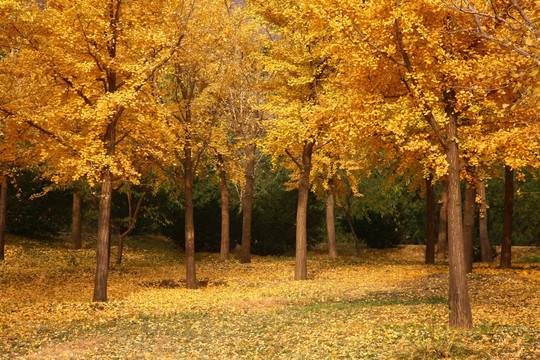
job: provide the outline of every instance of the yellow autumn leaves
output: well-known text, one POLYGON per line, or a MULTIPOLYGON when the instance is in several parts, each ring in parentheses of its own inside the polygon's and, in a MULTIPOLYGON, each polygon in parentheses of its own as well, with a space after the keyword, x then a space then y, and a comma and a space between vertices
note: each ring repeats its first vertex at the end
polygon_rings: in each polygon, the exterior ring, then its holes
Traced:
MULTIPOLYGON (((437 357, 481 359, 485 358, 532 359, 538 355, 539 305, 540 281, 536 264, 520 263, 511 271, 502 271, 491 265, 477 265, 469 279, 476 326, 470 330, 452 330, 444 325, 447 315, 446 294, 448 283, 448 268, 443 264, 424 266, 422 248, 413 246, 387 250, 362 250, 362 259, 351 256, 353 248, 340 248, 345 255, 333 260, 316 251, 309 254, 310 279, 304 282, 293 282, 292 258, 254 257, 252 264, 241 264, 236 260, 220 262, 217 254, 200 254, 198 262, 199 276, 207 285, 195 291, 184 289, 178 249, 162 238, 141 238, 128 240, 124 264, 111 268, 110 283, 111 302, 93 304, 88 297, 93 270, 94 252, 89 249, 71 253, 63 242, 45 244, 31 240, 10 238, 6 263, 0 264, 0 278, 4 295, 0 300, 1 358, 45 359, 144 358, 185 359, 189 358, 272 359, 308 358, 327 359, 381 359, 437 357)), ((523 255, 532 256, 531 249, 523 255)))

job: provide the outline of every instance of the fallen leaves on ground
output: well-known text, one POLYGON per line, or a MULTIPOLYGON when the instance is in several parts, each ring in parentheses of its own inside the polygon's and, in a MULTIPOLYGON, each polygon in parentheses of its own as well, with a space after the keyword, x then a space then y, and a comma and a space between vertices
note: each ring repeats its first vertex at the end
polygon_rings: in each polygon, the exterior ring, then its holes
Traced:
POLYGON ((92 248, 74 251, 59 243, 51 244, 18 238, 7 246, 6 261, 0 265, 1 306, 0 319, 0 358, 48 359, 319 359, 438 359, 442 358, 493 359, 535 359, 540 357, 540 264, 519 263, 514 269, 500 270, 493 264, 476 264, 469 278, 469 285, 475 326, 468 330, 449 329, 446 300, 448 285, 448 269, 445 263, 430 266, 422 264, 422 247, 410 246, 381 251, 364 249, 361 259, 349 255, 331 259, 319 252, 311 252, 308 263, 309 281, 294 282, 294 259, 289 257, 254 257, 251 264, 241 264, 236 260, 220 261, 217 254, 198 254, 197 274, 202 286, 197 290, 184 289, 183 254, 169 242, 161 238, 129 239, 122 265, 111 264, 109 280, 109 302, 91 303, 95 257, 92 248))

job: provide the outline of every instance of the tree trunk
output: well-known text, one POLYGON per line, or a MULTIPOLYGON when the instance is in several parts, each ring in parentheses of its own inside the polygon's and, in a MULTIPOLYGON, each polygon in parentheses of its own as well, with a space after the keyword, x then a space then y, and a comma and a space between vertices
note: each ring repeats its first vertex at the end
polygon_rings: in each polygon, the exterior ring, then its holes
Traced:
POLYGON ((107 301, 107 282, 109 262, 110 230, 110 225, 112 202, 112 176, 109 168, 103 169, 101 193, 99 205, 98 231, 97 234, 97 265, 93 301, 107 301))
POLYGON ((482 179, 478 185, 478 194, 481 200, 479 219, 479 236, 481 252, 481 258, 482 262, 492 262, 491 246, 488 235, 487 214, 487 203, 485 190, 486 184, 485 180, 482 179))
POLYGON ((251 241, 251 227, 252 219, 253 201, 254 179, 255 157, 256 144, 251 144, 247 146, 247 163, 245 171, 245 190, 243 202, 243 218, 242 229, 241 252, 240 263, 250 263, 251 261, 250 245, 251 241))
POLYGON ((473 182, 467 181, 466 184, 464 206, 464 213, 463 217, 464 223, 463 233, 465 252, 466 269, 467 273, 472 273, 473 257, 474 236, 475 216, 475 208, 476 188, 473 182))
POLYGON ((198 285, 198 282, 196 278, 195 253, 195 242, 194 219, 193 187, 194 181, 194 174, 192 154, 191 146, 188 139, 188 141, 184 147, 185 158, 183 163, 184 169, 184 185, 185 207, 185 245, 186 267, 186 287, 189 289, 197 289, 198 285))
POLYGON ((442 179, 441 205, 439 215, 439 224, 437 246, 437 259, 441 260, 446 257, 447 244, 448 216, 447 212, 448 204, 448 179, 442 179))
POLYGON ((221 206, 221 237, 220 260, 229 260, 230 256, 230 195, 227 183, 226 173, 223 167, 223 157, 219 154, 218 159, 220 168, 219 172, 220 180, 221 206))
POLYGON ((122 234, 118 233, 118 242, 117 255, 116 262, 117 264, 121 264, 122 262, 123 251, 124 241, 123 242, 124 237, 122 234))
POLYGON ((314 143, 309 141, 304 144, 302 158, 302 167, 299 181, 296 226, 296 243, 295 266, 295 280, 307 280, 307 211, 310 186, 310 177, 312 153, 314 145, 314 143))
POLYGON ((334 214, 335 202, 333 190, 332 186, 332 182, 331 182, 327 191, 326 206, 326 221, 328 240, 328 252, 329 256, 333 258, 337 257, 337 250, 335 230, 335 223, 334 214))
POLYGON ((426 202, 427 224, 426 244, 425 263, 428 264, 434 264, 435 260, 435 200, 434 189, 431 176, 426 180, 426 202))
POLYGON ((73 203, 72 226, 72 232, 71 241, 72 239, 71 248, 74 249, 82 249, 82 196, 76 190, 73 194, 73 203))
POLYGON ((346 219, 355 242, 356 251, 357 253, 357 257, 361 257, 361 249, 360 242, 356 233, 353 226, 351 216, 351 198, 353 195, 353 194, 352 190, 346 198, 347 206, 345 210, 346 214, 346 219))
POLYGON ((451 326, 467 328, 472 326, 472 316, 468 291, 465 254, 463 235, 460 182, 460 161, 456 139, 457 135, 457 117, 453 110, 452 106, 448 105, 446 112, 448 116, 446 153, 448 165, 448 229, 449 271, 450 275, 449 288, 449 321, 451 326))
POLYGON ((8 185, 6 176, 1 177, 0 201, 0 261, 3 261, 5 258, 5 235, 6 221, 7 199, 7 187, 8 185))
POLYGON ((505 166, 505 195, 504 208, 503 231, 503 237, 501 247, 501 252, 500 267, 504 269, 511 268, 511 246, 512 226, 512 222, 514 202, 514 181, 513 177, 514 171, 510 166, 505 166))

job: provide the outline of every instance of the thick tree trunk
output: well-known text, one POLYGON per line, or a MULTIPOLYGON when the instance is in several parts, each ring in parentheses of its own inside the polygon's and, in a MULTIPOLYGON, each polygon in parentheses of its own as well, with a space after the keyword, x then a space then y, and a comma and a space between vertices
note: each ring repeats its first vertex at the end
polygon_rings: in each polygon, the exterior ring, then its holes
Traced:
POLYGON ((295 266, 295 280, 307 280, 307 211, 310 186, 310 177, 312 153, 314 145, 314 142, 306 142, 304 145, 302 157, 302 167, 299 181, 297 209, 296 226, 296 243, 295 266))
POLYGON ((511 268, 511 250, 512 222, 514 202, 514 181, 513 177, 514 171, 510 166, 505 166, 505 196, 504 207, 503 230, 503 237, 501 247, 501 252, 500 267, 504 269, 511 268))
POLYGON ((184 167, 184 185, 185 207, 185 245, 186 267, 186 287, 189 289, 197 289, 198 285, 198 282, 196 278, 195 253, 195 241, 194 218, 193 186, 194 182, 194 174, 192 154, 191 146, 188 141, 184 147, 185 158, 183 163, 184 167))
POLYGON ((478 185, 478 194, 480 198, 481 202, 479 212, 479 236, 481 252, 481 258, 482 262, 492 262, 491 246, 488 235, 487 214, 487 203, 485 190, 486 184, 485 180, 482 179, 478 185))
POLYGON ((331 183, 327 191, 326 206, 326 223, 328 239, 328 252, 329 256, 334 258, 337 257, 337 250, 335 230, 335 221, 334 216, 335 202, 333 188, 331 183))
POLYGON ((71 248, 74 249, 82 249, 82 197, 79 192, 74 191, 73 196, 72 231, 71 241, 72 239, 71 248))
POLYGON ((97 236, 97 266, 93 301, 107 301, 107 282, 109 262, 110 236, 110 224, 112 204, 112 176, 109 169, 107 168, 103 170, 101 192, 99 207, 98 229, 97 236))
POLYGON ((466 184, 464 204, 464 213, 463 218, 464 222, 463 235, 464 240, 466 268, 467 273, 472 273, 473 257, 474 235, 475 218, 475 214, 476 202, 475 203, 476 195, 476 188, 474 183, 467 181, 466 184))
POLYGON ((219 174, 220 178, 221 207, 221 235, 220 260, 229 260, 230 256, 230 195, 227 183, 226 173, 223 167, 223 157, 219 154, 218 159, 220 166, 219 174))
POLYGON ((448 204, 448 179, 446 178, 442 180, 441 205, 439 215, 439 224, 437 246, 437 253, 436 255, 437 259, 441 260, 446 258, 447 244, 448 216, 447 212, 448 204))
POLYGON ((426 244, 425 263, 428 264, 434 264, 435 260, 435 200, 434 189, 431 177, 430 178, 426 179, 426 202, 427 224, 426 244))
POLYGON ((253 203, 255 156, 256 144, 250 144, 247 148, 247 163, 245 171, 245 189, 243 203, 243 218, 242 229, 241 252, 240 263, 251 263, 251 258, 250 246, 251 242, 251 230, 253 203))
POLYGON ((460 162, 458 150, 458 146, 456 142, 457 132, 457 117, 450 105, 446 110, 449 120, 446 137, 447 141, 446 148, 446 153, 448 165, 448 234, 449 266, 450 279, 449 283, 449 319, 450 325, 464 328, 472 326, 472 316, 468 291, 465 254, 463 235, 460 182, 460 162))
POLYGON ((6 176, 1 177, 0 201, 0 261, 3 261, 5 258, 5 235, 6 221, 7 199, 7 187, 8 185, 6 176))

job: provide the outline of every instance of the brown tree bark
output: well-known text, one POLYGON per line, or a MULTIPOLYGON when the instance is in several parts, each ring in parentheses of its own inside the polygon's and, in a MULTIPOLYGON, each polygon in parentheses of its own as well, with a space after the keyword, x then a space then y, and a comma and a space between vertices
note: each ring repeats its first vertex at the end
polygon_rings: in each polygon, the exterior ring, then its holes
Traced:
POLYGON ((450 325, 457 327, 467 328, 472 326, 472 316, 468 291, 465 254, 463 235, 463 231, 460 182, 460 161, 457 142, 457 117, 451 104, 451 100, 447 100, 447 106, 446 113, 448 117, 448 121, 446 139, 446 154, 448 165, 448 223, 449 277, 449 311, 450 309, 449 319, 450 325))
POLYGON ((327 191, 326 206, 326 222, 328 241, 328 252, 329 256, 333 258, 337 257, 337 248, 335 230, 335 221, 334 217, 335 207, 335 203, 334 194, 332 186, 332 182, 330 182, 329 187, 327 191))
POLYGON ((104 168, 102 178, 101 194, 99 204, 98 230, 97 235, 97 263, 93 301, 107 301, 107 282, 109 263, 110 227, 110 223, 112 204, 112 176, 109 168, 104 168))
POLYGON ((227 183, 227 179, 226 174, 224 167, 224 161, 222 155, 218 155, 218 161, 220 182, 221 204, 221 231, 220 254, 220 260, 229 260, 230 256, 230 195, 227 183))
POLYGON ((485 190, 486 184, 485 180, 482 179, 478 185, 478 194, 481 200, 479 212, 479 236, 481 252, 481 262, 492 262, 491 246, 488 235, 487 214, 487 203, 485 190))
POLYGON ((247 162, 245 172, 245 189, 243 203, 243 218, 242 229, 241 252, 240 263, 251 263, 251 257, 250 247, 251 243, 251 230, 253 202, 255 158, 256 144, 251 144, 247 146, 247 162))
MULTIPOLYGON (((460 172, 461 168, 457 138, 458 115, 455 108, 456 97, 454 90, 446 90, 443 94, 445 106, 445 113, 447 117, 446 134, 442 134, 441 129, 431 110, 425 114, 425 118, 430 125, 435 135, 439 140, 445 151, 448 165, 448 206, 447 210, 448 222, 449 275, 449 322, 451 326, 467 328, 472 326, 472 316, 468 291, 464 250, 460 182, 460 172)), ((396 40, 408 72, 413 74, 414 70, 404 44, 399 26, 399 22, 396 18, 394 25, 396 40)), ((416 83, 413 77, 412 82, 416 83)))
POLYGON ((189 138, 184 146, 184 153, 185 157, 183 162, 184 172, 184 186, 185 208, 185 245, 186 267, 186 287, 189 289, 198 289, 198 282, 196 277, 195 254, 195 242, 194 219, 194 209, 193 194, 194 174, 192 152, 190 141, 189 138))
POLYGON ((301 172, 299 182, 296 224, 296 243, 295 266, 295 280, 307 280, 307 211, 310 186, 310 176, 312 155, 314 144, 312 141, 306 141, 304 145, 301 164, 301 172))
POLYGON ((448 179, 446 178, 442 180, 441 205, 439 215, 439 224, 437 244, 437 251, 436 258, 441 260, 446 258, 447 244, 447 236, 448 224, 447 219, 448 197, 448 179))
POLYGON ((71 249, 82 249, 82 196, 76 190, 73 194, 72 226, 71 243, 71 249))
POLYGON ((514 170, 509 166, 505 166, 505 199, 504 204, 503 233, 503 237, 501 247, 500 267, 504 269, 511 268, 511 250, 512 222, 514 202, 514 170))
POLYGON ((6 221, 7 199, 7 188, 8 184, 6 175, 1 178, 0 201, 0 261, 5 260, 5 235, 6 221))
MULTIPOLYGON (((107 166, 102 170, 101 177, 101 192, 99 204, 98 229, 97 232, 97 252, 96 250, 97 261, 95 283, 93 301, 107 301, 107 281, 109 264, 110 252, 111 217, 113 190, 113 177, 109 167, 107 166)), ((116 148, 117 126, 119 120, 126 109, 123 107, 119 107, 109 120, 103 139, 107 156, 114 157, 116 148)), ((111 36, 108 44, 109 56, 113 60, 116 56, 118 31, 118 25, 121 2, 113 3, 109 3, 111 36)), ((108 93, 114 93, 117 89, 117 73, 113 70, 107 71, 107 77, 108 93)))
POLYGON ((426 243, 425 264, 434 264, 435 260, 435 200, 434 189, 432 181, 431 176, 426 180, 426 203, 427 225, 426 243))
POLYGON ((476 188, 473 182, 467 181, 466 183, 464 205, 464 216, 463 214, 464 225, 463 232, 466 268, 467 273, 471 273, 473 264, 473 251, 474 237, 475 215, 476 201, 475 203, 476 195, 476 188))
POLYGON ((356 233, 353 226, 351 216, 351 207, 352 209, 351 199, 353 195, 354 194, 351 190, 349 194, 346 198, 347 207, 345 208, 346 218, 350 230, 354 238, 357 255, 357 257, 361 257, 361 249, 360 242, 356 233))

